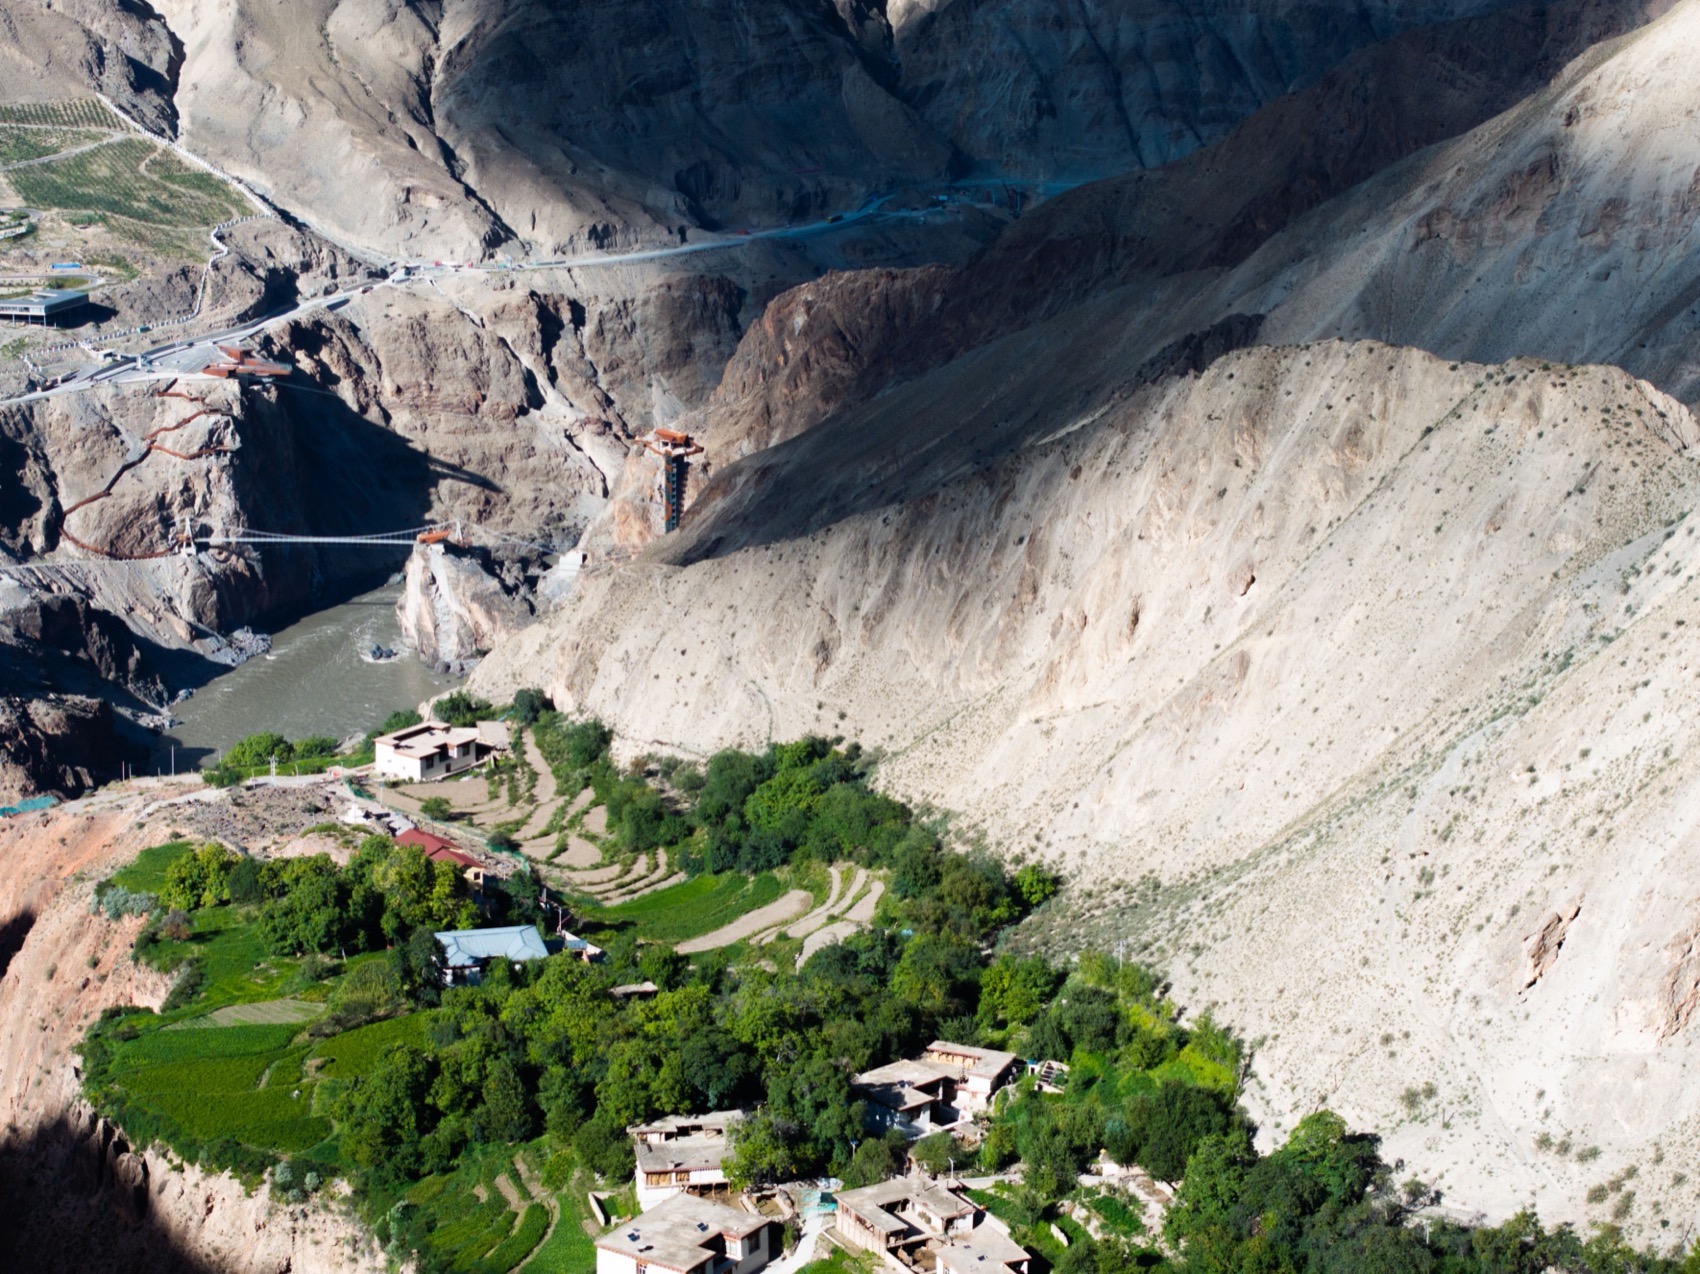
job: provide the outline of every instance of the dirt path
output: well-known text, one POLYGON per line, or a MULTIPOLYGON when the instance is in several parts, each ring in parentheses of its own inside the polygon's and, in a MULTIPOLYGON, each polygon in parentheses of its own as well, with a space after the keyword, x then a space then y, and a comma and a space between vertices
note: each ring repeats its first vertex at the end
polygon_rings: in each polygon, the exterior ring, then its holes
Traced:
POLYGON ((635 895, 638 890, 644 889, 668 876, 668 864, 665 850, 658 850, 652 860, 647 856, 639 860, 646 864, 641 868, 637 868, 604 888, 591 890, 606 905, 611 905, 635 895))
POLYGON ((527 1201, 520 1195, 519 1191, 507 1174, 503 1173, 498 1175, 494 1180, 495 1186, 515 1212, 523 1212, 527 1201))
POLYGON ((731 923, 708 934, 679 943, 675 949, 682 954, 690 954, 730 945, 761 933, 767 929, 785 922, 807 908, 814 898, 807 890, 797 889, 791 891, 773 903, 750 912, 731 923))
MULTIPOLYGON (((563 871, 563 875, 573 883, 575 887, 582 889, 606 884, 623 876, 627 872, 628 864, 617 863, 607 865, 580 869, 569 866, 563 871)), ((557 860, 557 866, 563 860, 557 860)))
POLYGON ((556 777, 529 732, 522 732, 522 743, 526 761, 538 775, 533 794, 537 803, 536 808, 516 836, 521 841, 539 837, 560 804, 556 777))
POLYGON ((682 883, 689 878, 686 872, 678 871, 658 879, 652 876, 649 882, 620 894, 617 900, 618 903, 628 902, 648 894, 682 883))

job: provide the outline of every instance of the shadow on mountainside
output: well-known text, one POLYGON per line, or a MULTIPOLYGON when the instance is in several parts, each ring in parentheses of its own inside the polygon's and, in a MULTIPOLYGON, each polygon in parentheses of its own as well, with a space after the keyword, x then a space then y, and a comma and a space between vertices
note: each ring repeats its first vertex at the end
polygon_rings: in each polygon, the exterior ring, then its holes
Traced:
POLYGON ((8 1128, 0 1142, 0 1213, 7 1221, 0 1229, 0 1271, 36 1274, 108 1274, 215 1274, 216 1266, 190 1253, 160 1227, 151 1212, 152 1196, 146 1164, 109 1125, 89 1114, 84 1123, 69 1115, 33 1129, 8 1128))

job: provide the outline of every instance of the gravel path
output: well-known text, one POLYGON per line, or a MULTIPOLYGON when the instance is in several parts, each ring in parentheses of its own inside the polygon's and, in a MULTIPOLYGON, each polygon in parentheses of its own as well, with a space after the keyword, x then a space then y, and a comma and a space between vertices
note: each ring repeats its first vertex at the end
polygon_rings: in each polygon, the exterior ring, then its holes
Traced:
POLYGON ((730 945, 761 933, 767 929, 785 922, 807 908, 814 898, 807 890, 797 889, 791 891, 773 903, 750 912, 731 923, 708 934, 679 943, 675 949, 682 954, 690 954, 730 945))

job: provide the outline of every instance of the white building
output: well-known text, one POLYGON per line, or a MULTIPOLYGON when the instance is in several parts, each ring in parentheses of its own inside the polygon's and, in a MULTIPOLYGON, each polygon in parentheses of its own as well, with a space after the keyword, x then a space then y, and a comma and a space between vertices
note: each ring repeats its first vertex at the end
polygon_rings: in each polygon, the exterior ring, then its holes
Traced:
POLYGON ((374 739, 374 771, 378 776, 410 781, 420 781, 441 778, 469 769, 480 759, 480 731, 473 727, 452 727, 436 722, 424 722, 374 739))
POLYGON ((779 1255, 778 1225, 770 1220, 715 1201, 679 1193, 596 1240, 598 1274, 756 1274, 779 1255))
POLYGON ((745 1117, 743 1111, 733 1110, 694 1116, 671 1116, 646 1124, 626 1128, 635 1141, 635 1187, 639 1208, 648 1209, 681 1192, 693 1193, 727 1184, 723 1161, 730 1149, 730 1128, 745 1117))

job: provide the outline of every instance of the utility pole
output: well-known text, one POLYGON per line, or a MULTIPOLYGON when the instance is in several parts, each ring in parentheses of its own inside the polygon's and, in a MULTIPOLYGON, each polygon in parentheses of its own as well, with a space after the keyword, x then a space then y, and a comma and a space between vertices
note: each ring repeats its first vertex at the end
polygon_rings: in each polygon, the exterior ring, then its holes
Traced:
POLYGON ((171 773, 172 777, 175 777, 175 745, 172 745, 170 750, 171 754, 171 773))
POLYGON ((277 756, 274 754, 269 757, 270 767, 270 776, 275 779, 277 776, 277 756))

